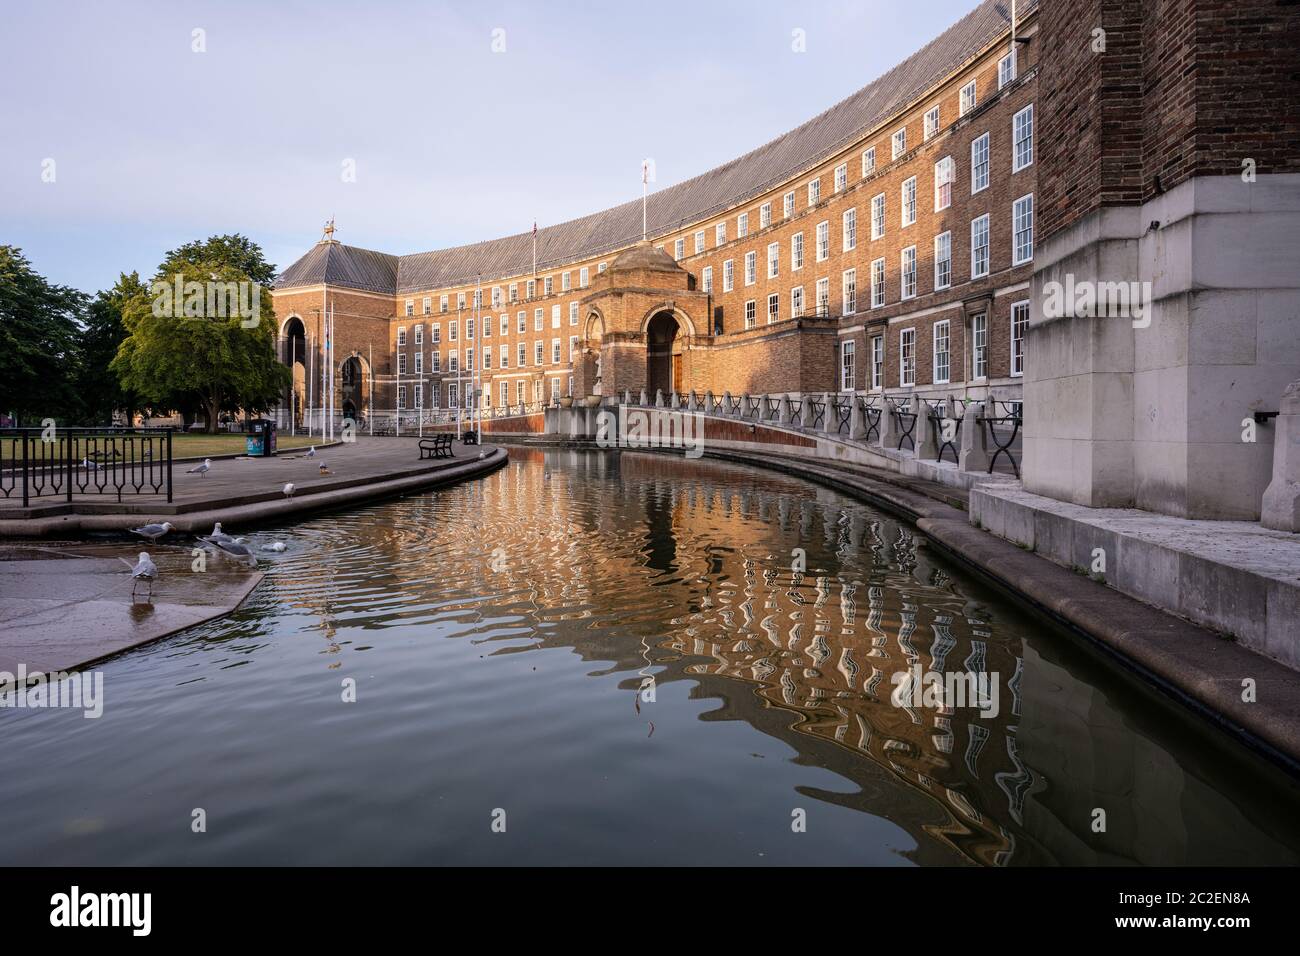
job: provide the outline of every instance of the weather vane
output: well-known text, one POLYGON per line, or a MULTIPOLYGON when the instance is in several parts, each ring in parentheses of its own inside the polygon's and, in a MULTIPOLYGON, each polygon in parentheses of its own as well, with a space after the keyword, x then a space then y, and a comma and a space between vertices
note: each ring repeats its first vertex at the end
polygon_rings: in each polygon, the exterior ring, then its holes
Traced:
POLYGON ((324 224, 324 232, 323 239, 331 241, 336 229, 334 217, 333 216, 324 224))

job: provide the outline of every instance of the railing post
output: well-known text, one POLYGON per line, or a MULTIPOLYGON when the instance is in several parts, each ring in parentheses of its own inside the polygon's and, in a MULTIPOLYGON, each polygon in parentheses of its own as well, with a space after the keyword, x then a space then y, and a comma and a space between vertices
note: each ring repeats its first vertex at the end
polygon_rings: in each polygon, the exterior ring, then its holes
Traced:
POLYGON ((173 452, 172 441, 173 429, 169 427, 165 433, 167 480, 167 499, 168 503, 172 503, 173 499, 173 452))
POLYGON ((965 409, 960 439, 959 470, 965 472, 987 472, 990 464, 987 437, 982 419, 985 405, 981 402, 970 402, 965 409))
POLYGON ((73 478, 73 467, 74 433, 71 429, 66 429, 65 433, 66 493, 66 499, 70 504, 72 500, 73 478))
POLYGON ((1271 479, 1262 497, 1261 506, 1261 524, 1268 529, 1292 532, 1300 531, 1300 379, 1289 384, 1283 394, 1275 424, 1273 465, 1271 479))
POLYGON ((778 424, 787 425, 792 424, 791 403, 789 396, 782 396, 778 401, 778 424))
POLYGON ((932 408, 929 403, 914 394, 913 399, 913 411, 917 415, 914 452, 917 459, 933 460, 937 459, 939 450, 932 408))
POLYGON ((23 506, 27 507, 29 503, 29 472, 30 468, 29 451, 29 437, 26 432, 22 432, 21 437, 23 448, 23 506))
POLYGON ((895 411, 894 403, 887 397, 882 396, 881 414, 879 431, 880 447, 885 448, 895 448, 899 440, 899 423, 895 411))

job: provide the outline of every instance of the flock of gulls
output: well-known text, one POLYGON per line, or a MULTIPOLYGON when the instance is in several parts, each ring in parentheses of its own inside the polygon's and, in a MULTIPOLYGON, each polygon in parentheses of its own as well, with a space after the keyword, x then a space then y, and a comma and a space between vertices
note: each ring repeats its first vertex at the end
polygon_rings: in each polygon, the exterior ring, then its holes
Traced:
MULTIPOLYGON (((210 534, 197 536, 199 540, 209 545, 218 553, 251 567, 256 567, 256 556, 246 538, 231 536, 223 530, 220 522, 216 522, 210 534)), ((130 568, 133 581, 132 598, 134 603, 141 584, 146 585, 146 600, 152 601, 152 587, 160 572, 148 551, 141 551, 134 565, 124 559, 119 559, 130 568)), ((169 522, 164 521, 145 525, 129 530, 153 545, 176 528, 169 522)), ((211 459, 206 458, 201 462, 185 472, 203 477, 213 468, 211 459)), ((262 545, 261 550, 280 554, 288 549, 284 541, 277 540, 262 545)), ((292 481, 283 486, 282 493, 287 498, 293 497, 296 489, 292 481)), ((87 458, 82 464, 88 470, 98 469, 101 465, 87 458)), ((320 475, 327 476, 333 474, 322 460, 318 466, 320 475)), ((303 457, 316 458, 316 451, 313 444, 303 457)))

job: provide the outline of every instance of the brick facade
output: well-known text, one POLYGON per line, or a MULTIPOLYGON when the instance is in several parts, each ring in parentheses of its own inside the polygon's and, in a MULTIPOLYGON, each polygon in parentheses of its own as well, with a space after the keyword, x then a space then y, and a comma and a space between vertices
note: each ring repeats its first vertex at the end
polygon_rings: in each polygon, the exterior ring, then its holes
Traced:
MULTIPOLYGON (((482 284, 483 309, 472 341, 466 335, 476 287, 462 284, 384 295, 356 295, 330 284, 337 322, 336 356, 374 352, 375 410, 394 409, 401 354, 407 408, 413 408, 416 383, 424 389, 424 408, 447 405, 451 350, 473 348, 490 404, 499 405, 502 382, 513 405, 522 381, 526 401, 568 392, 592 394, 599 355, 603 394, 654 388, 644 318, 655 302, 670 302, 679 324, 674 366, 682 390, 745 393, 834 391, 842 385, 840 342, 854 343, 853 389, 870 389, 870 340, 883 337, 886 389, 899 390, 900 330, 915 329, 917 390, 927 394, 984 394, 990 387, 1003 398, 1018 398, 1020 385, 1010 370, 1010 304, 1027 293, 1033 261, 1013 263, 1012 208, 1018 198, 1036 195, 1040 156, 1036 97, 1040 39, 1036 6, 1028 3, 1017 29, 1016 77, 1000 85, 998 64, 1012 48, 1009 29, 880 121, 794 177, 755 187, 750 198, 651 238, 685 270, 669 282, 666 273, 612 280, 607 271, 633 244, 530 274, 500 276, 482 284), (1013 173, 1013 117, 1033 108, 1033 162, 1013 173), (981 308, 988 317, 987 376, 973 380, 970 320, 981 308), (972 219, 989 216, 987 274, 972 278, 972 219), (946 382, 934 381, 933 350, 935 323, 948 321, 950 373, 946 382), (972 142, 988 134, 988 186, 972 189, 972 142), (947 157, 953 163, 949 205, 936 211, 936 164, 947 157), (936 289, 935 242, 945 232, 950 240, 950 281, 936 289), (915 248, 915 295, 903 298, 901 256, 915 248), (884 260, 884 304, 872 308, 871 274, 875 260, 884 260), (902 224, 904 182, 915 180, 915 223, 902 224), (872 239, 872 200, 884 195, 884 235, 872 239), (962 88, 975 81, 976 102, 962 114, 962 88), (845 274, 853 269, 857 302, 845 301, 845 274), (845 216, 856 216, 856 242, 846 242, 845 216), (906 130, 906 150, 894 159, 893 136, 906 130), (939 124, 926 136, 926 112, 939 108, 939 124), (491 347, 492 369, 481 368, 485 349, 491 347), (866 168, 864 153, 874 148, 875 168, 866 168), (769 274, 769 250, 775 250, 775 274, 769 274), (423 326, 422 344, 415 344, 415 326, 423 326), (420 380, 415 373, 417 351, 422 353, 420 380), (826 290, 824 304, 818 301, 819 280, 826 290)), ((308 289, 282 288, 275 292, 277 317, 319 315, 320 285, 308 289)))

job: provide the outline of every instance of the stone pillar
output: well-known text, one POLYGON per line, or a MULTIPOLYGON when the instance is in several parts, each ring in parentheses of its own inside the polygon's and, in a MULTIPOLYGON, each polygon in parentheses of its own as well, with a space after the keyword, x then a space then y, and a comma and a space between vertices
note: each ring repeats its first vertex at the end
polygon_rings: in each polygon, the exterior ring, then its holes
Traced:
POLYGON ((882 448, 895 449, 899 438, 898 422, 894 412, 893 403, 887 398, 882 396, 881 416, 879 432, 880 444, 882 448))
POLYGON ((789 425, 793 423, 792 403, 787 400, 788 396, 781 396, 778 400, 778 418, 777 420, 779 424, 789 425))
POLYGON ((640 391, 639 406, 644 407, 649 405, 648 395, 646 389, 642 388, 640 391))
POLYGON ((972 402, 967 405, 962 420, 959 455, 959 470, 966 472, 978 472, 987 473, 990 463, 990 454, 987 435, 984 427, 978 420, 984 413, 985 403, 972 402))
POLYGON ((849 437, 853 440, 864 441, 868 432, 868 422, 865 409, 862 402, 855 396, 850 396, 851 408, 849 437))
POLYGON ((1300 379, 1291 383, 1282 397, 1279 415, 1275 421, 1272 478, 1263 496, 1261 522, 1264 527, 1279 531, 1300 532, 1300 379))
POLYGON ((912 402, 912 410, 917 416, 913 435, 915 443, 915 455, 916 459, 935 460, 938 456, 938 443, 936 429, 932 419, 930 406, 918 396, 913 395, 912 402))
POLYGON ((661 408, 664 407, 664 399, 662 390, 657 389, 655 395, 655 400, 654 405, 661 408))
POLYGON ((823 393, 822 398, 824 413, 821 430, 828 435, 836 434, 837 422, 836 415, 832 399, 838 396, 833 396, 828 393, 823 393))
POLYGON ((732 395, 729 390, 724 391, 723 400, 723 414, 729 416, 733 415, 732 406, 732 395))

